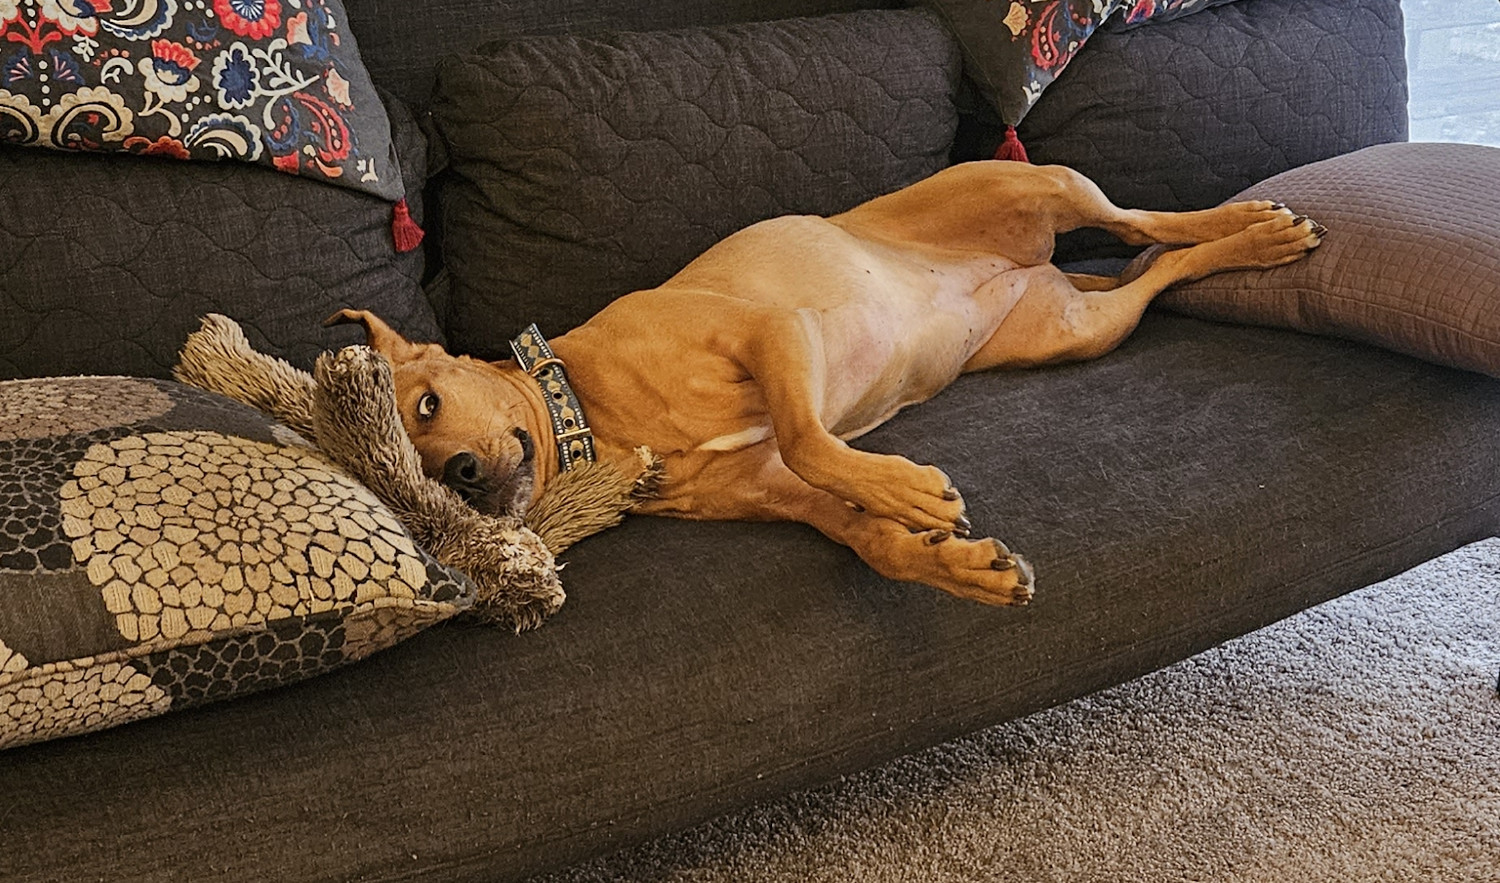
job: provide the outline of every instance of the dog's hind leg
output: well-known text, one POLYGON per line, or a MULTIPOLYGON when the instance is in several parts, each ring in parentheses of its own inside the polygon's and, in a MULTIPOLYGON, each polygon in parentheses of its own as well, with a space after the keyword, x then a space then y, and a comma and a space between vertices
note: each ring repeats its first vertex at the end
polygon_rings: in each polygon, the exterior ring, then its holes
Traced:
POLYGON ((1123 280, 1119 277, 1090 274, 1063 273, 1067 280, 1075 289, 1081 292, 1088 292, 1109 291, 1119 287, 1123 280))
MULTIPOLYGON (((1026 270, 1034 275, 1021 298, 990 338, 964 366, 966 372, 998 367, 1025 367, 1099 357, 1115 348, 1133 331, 1151 300, 1168 286, 1233 269, 1265 269, 1298 260, 1321 243, 1322 229, 1312 221, 1279 214, 1232 235, 1180 249, 1164 251, 1147 266, 1134 265, 1116 288, 1086 290, 1073 284, 1074 279, 1049 266, 1026 270)), ((1102 283, 1103 277, 1083 277, 1085 284, 1102 283)))
POLYGON ((1084 227, 1101 227, 1130 244, 1196 244, 1222 238, 1279 215, 1291 220, 1295 216, 1283 206, 1269 201, 1240 202, 1198 211, 1166 212, 1122 208, 1114 204, 1090 178, 1065 166, 1037 166, 1005 161, 981 161, 958 164, 896 192, 874 199, 828 220, 852 232, 950 249, 992 252, 1025 267, 1043 264, 1051 260, 1056 234, 1084 227))
POLYGON ((1074 170, 1061 166, 1045 166, 1036 170, 1050 185, 1041 189, 1047 194, 1043 206, 1053 231, 1060 233, 1083 227, 1101 227, 1129 244, 1140 245, 1161 244, 1188 245, 1208 242, 1235 234, 1252 226, 1278 217, 1300 221, 1286 206, 1267 200, 1233 202, 1204 210, 1172 212, 1122 208, 1114 204, 1092 180, 1074 170))

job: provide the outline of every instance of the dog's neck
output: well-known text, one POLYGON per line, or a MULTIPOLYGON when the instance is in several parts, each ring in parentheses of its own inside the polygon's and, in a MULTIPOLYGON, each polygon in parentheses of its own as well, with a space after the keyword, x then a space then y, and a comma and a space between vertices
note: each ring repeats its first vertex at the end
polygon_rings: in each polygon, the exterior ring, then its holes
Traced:
MULTIPOLYGON (((608 389, 610 372, 620 370, 612 357, 599 347, 587 343, 583 327, 549 340, 552 351, 565 365, 573 391, 579 401, 592 432, 596 460, 614 464, 627 471, 638 468, 638 458, 634 449, 641 441, 629 437, 615 419, 607 400, 600 400, 601 389, 608 389)), ((550 417, 542 425, 550 434, 538 437, 538 446, 550 448, 551 458, 547 478, 555 477, 560 466, 557 456, 556 436, 551 431, 550 417)), ((537 401, 545 408, 545 400, 534 380, 532 385, 537 391, 537 401)), ((542 486, 542 472, 538 471, 538 487, 542 486)))
POLYGON ((528 374, 540 387, 543 401, 546 406, 560 470, 566 472, 579 465, 596 459, 593 434, 582 404, 571 386, 566 365, 552 350, 534 323, 510 343, 517 366, 528 374))
POLYGON ((555 477, 561 470, 550 414, 542 390, 533 378, 512 361, 490 363, 492 367, 505 382, 512 386, 526 405, 526 418, 524 428, 531 436, 534 448, 534 466, 535 470, 533 500, 539 495, 545 483, 555 477))
MULTIPOLYGON (((559 447, 559 438, 543 385, 514 359, 495 364, 512 384, 520 391, 528 407, 528 424, 526 428, 532 435, 535 446, 535 483, 534 500, 546 485, 563 471, 564 466, 559 447)), ((607 432, 600 434, 601 425, 593 419, 602 410, 590 404, 588 377, 593 367, 588 348, 571 340, 565 336, 548 341, 555 357, 561 360, 569 377, 569 382, 592 432, 592 442, 595 459, 615 464, 625 470, 638 467, 638 459, 631 444, 618 442, 607 432), (580 373, 585 379, 580 384, 580 373)))

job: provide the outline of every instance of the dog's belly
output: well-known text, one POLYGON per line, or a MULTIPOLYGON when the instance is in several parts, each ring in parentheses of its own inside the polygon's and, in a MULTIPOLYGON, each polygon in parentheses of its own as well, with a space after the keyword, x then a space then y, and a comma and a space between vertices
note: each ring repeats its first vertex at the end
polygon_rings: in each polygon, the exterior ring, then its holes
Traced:
MULTIPOLYGON (((1040 268, 1021 268, 999 255, 912 247, 858 237, 819 217, 783 217, 755 225, 724 240, 658 288, 626 295, 553 345, 575 376, 575 387, 594 392, 585 403, 598 438, 618 438, 625 450, 643 443, 667 458, 714 456, 776 443, 775 430, 762 388, 735 353, 766 309, 798 315, 816 342, 816 367, 805 380, 815 391, 819 421, 832 434, 850 440, 879 425, 905 406, 925 401, 952 382, 1001 325, 1040 268)), ((698 468, 675 463, 677 475, 698 468)))
POLYGON ((828 375, 823 408, 824 424, 833 434, 848 440, 875 428, 906 406, 926 401, 954 381, 969 358, 985 344, 1024 290, 1026 270, 1009 270, 976 286, 961 278, 943 280, 919 296, 897 303, 886 297, 844 305, 822 316, 824 348, 828 375))
MULTIPOLYGON (((963 366, 988 340, 1021 296, 1031 272, 996 254, 942 250, 866 239, 818 217, 792 216, 762 222, 728 237, 691 264, 662 287, 704 290, 797 312, 809 320, 821 339, 825 371, 821 416, 825 426, 836 435, 850 439, 880 424, 901 408, 927 399, 957 378, 963 366)), ((762 430, 754 425, 710 440, 711 449, 732 448, 748 442, 762 430)))

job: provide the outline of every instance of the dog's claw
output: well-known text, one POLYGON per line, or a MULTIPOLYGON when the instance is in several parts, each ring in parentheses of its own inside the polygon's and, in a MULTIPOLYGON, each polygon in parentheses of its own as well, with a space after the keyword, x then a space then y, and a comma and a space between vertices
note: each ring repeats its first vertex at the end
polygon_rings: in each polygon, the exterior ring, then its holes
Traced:
POLYGON ((1320 239, 1327 233, 1327 227, 1319 222, 1313 221, 1313 226, 1311 231, 1313 235, 1320 239))
POLYGON ((936 545, 949 539, 952 535, 951 531, 943 530, 936 530, 926 533, 925 542, 929 545, 936 545))
POLYGON ((972 529, 972 524, 966 516, 960 515, 955 519, 954 524, 958 532, 967 535, 972 529))
POLYGON ((941 498, 946 501, 955 501, 960 498, 960 494, 956 488, 949 486, 944 491, 941 498))
POLYGON ((998 571, 1006 571, 1017 567, 1016 561, 1013 557, 1005 556, 1006 557, 996 558, 990 565, 991 569, 998 571))

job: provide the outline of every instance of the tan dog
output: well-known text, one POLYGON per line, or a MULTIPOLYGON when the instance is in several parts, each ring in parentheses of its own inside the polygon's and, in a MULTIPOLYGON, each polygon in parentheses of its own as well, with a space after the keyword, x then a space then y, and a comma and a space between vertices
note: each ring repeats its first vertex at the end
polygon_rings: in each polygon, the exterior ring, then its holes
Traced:
MULTIPOLYGON (((887 578, 920 582, 987 604, 1025 604, 1033 594, 1031 569, 996 539, 971 539, 962 499, 941 470, 894 456, 862 452, 845 444, 912 404, 928 399, 964 372, 1093 358, 1111 351, 1134 329, 1152 297, 1175 283, 1230 269, 1271 267, 1296 260, 1318 245, 1324 228, 1272 202, 1244 202, 1196 212, 1166 213, 1119 209, 1088 179, 1066 168, 980 161, 959 166, 833 217, 787 216, 756 223, 717 244, 660 287, 621 297, 583 325, 550 343, 574 384, 601 459, 633 464, 637 445, 663 456, 666 479, 659 496, 638 511, 698 519, 802 521, 844 544, 887 578), (1191 245, 1165 253, 1132 280, 1066 275, 1049 263, 1056 233, 1084 226, 1103 227, 1129 243, 1191 245)), ((561 467, 543 387, 513 361, 486 363, 407 341, 371 314, 345 310, 329 322, 363 322, 371 345, 393 362, 399 409, 428 475, 445 479, 489 512, 523 506, 561 467)))

